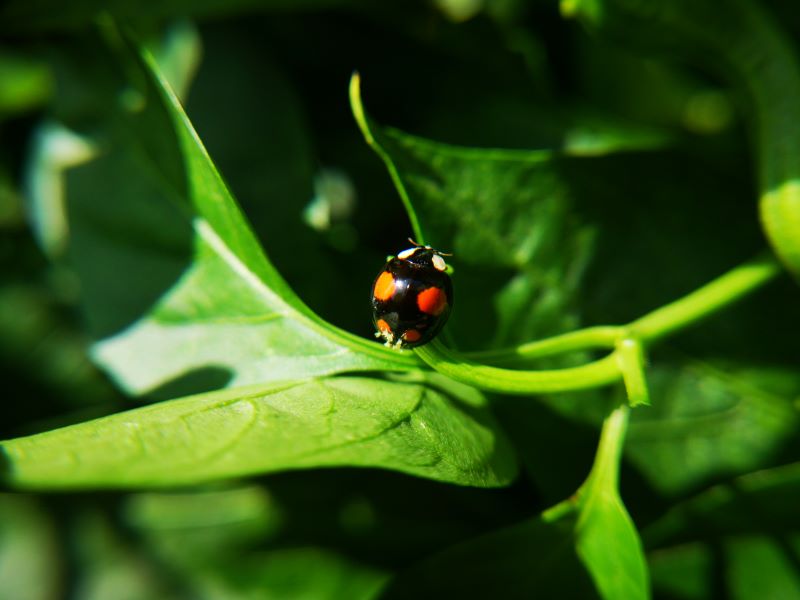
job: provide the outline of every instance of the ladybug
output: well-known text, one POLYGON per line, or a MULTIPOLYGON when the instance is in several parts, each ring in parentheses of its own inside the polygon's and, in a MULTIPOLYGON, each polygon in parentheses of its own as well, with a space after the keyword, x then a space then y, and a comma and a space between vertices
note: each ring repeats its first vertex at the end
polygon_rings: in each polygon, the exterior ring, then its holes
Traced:
POLYGON ((373 283, 371 297, 373 322, 377 331, 375 336, 384 340, 386 346, 396 349, 411 348, 425 344, 434 338, 446 322, 452 306, 453 299, 452 282, 447 272, 447 265, 443 257, 450 255, 409 240, 414 246, 400 252, 388 261, 373 283))

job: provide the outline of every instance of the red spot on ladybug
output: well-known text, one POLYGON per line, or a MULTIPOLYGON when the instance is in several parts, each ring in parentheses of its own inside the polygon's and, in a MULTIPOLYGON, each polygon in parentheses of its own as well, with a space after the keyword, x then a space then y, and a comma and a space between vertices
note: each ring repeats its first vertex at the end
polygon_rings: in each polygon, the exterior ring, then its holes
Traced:
POLYGON ((375 282, 373 290, 374 298, 380 301, 388 301, 393 295, 396 287, 393 275, 389 271, 384 271, 379 276, 375 282))
POLYGON ((405 342, 413 343, 419 341, 422 337, 420 332, 415 329, 410 329, 405 332, 402 337, 405 342))
POLYGON ((390 335, 392 334, 392 329, 386 321, 382 319, 377 319, 376 325, 380 333, 390 335))
POLYGON ((427 314, 438 316, 443 312, 447 305, 447 299, 443 290, 437 287, 431 287, 420 292, 417 298, 417 305, 420 311, 427 314))

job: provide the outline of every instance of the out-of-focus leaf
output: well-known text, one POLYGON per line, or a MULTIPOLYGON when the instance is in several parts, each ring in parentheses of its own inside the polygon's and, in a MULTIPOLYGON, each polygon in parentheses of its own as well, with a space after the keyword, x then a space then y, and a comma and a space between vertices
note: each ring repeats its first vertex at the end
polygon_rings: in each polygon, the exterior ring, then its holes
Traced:
POLYGON ((713 582, 712 584, 713 555, 710 548, 701 544, 686 544, 679 546, 655 551, 648 554, 648 564, 655 596, 679 600, 702 600, 712 596, 713 582))
POLYGON ((652 548, 649 555, 655 589, 669 593, 679 598, 705 598, 711 594, 717 573, 723 573, 723 580, 715 583, 724 587, 716 592, 727 597, 741 599, 756 597, 773 598, 791 598, 800 587, 800 577, 797 566, 800 549, 800 522, 796 508, 800 502, 800 464, 793 464, 748 474, 712 488, 675 506, 643 531, 646 544, 652 548))
POLYGON ((82 136, 53 121, 43 121, 37 128, 34 133, 26 167, 25 180, 27 207, 31 228, 42 250, 51 258, 58 258, 67 249, 69 238, 69 230, 64 187, 65 171, 91 159, 95 152, 93 141, 82 136))
POLYGON ((49 600, 55 597, 59 588, 59 573, 61 566, 55 529, 50 519, 34 497, 22 495, 1 494, 0 499, 0 597, 22 600, 49 600))
POLYGON ((0 120, 9 115, 33 109, 38 107, 47 101, 53 90, 53 80, 52 75, 46 64, 20 55, 14 55, 0 49, 0 120))
POLYGON ((485 406, 484 398, 474 390, 433 377, 431 383, 440 389, 417 383, 395 383, 367 378, 343 377, 299 383, 272 384, 232 389, 171 401, 4 443, 5 480, 13 486, 34 488, 126 487, 179 485, 281 470, 325 466, 366 466, 381 467, 458 484, 490 487, 508 484, 515 474, 514 457, 485 406))
POLYGON ((162 598, 169 600, 180 598, 179 586, 172 581, 144 554, 139 553, 134 545, 130 544, 113 525, 107 515, 93 507, 82 511, 73 517, 72 560, 76 571, 71 574, 74 578, 70 583, 76 597, 88 600, 101 600, 111 597, 127 600, 162 598))
POLYGON ((101 0, 88 0, 75 4, 66 5, 52 0, 36 0, 29 2, 22 0, 9 0, 0 12, 0 21, 5 31, 69 30, 89 26, 99 17, 110 15, 123 22, 137 21, 154 22, 179 17, 219 17, 224 15, 268 10, 275 10, 346 7, 359 4, 358 0, 237 0, 233 1, 217 0, 202 0, 198 1, 176 0, 149 4, 144 7, 138 3, 125 0, 117 0, 111 3, 101 0))
POLYGON ((798 557, 800 557, 800 535, 796 532, 792 535, 788 535, 777 538, 744 538, 732 540, 726 545, 726 554, 728 562, 725 574, 730 598, 737 600, 747 600, 754 597, 779 600, 783 598, 791 598, 800 592, 800 571, 798 567, 798 557))
POLYGON ((210 368, 229 372, 234 385, 276 380, 284 380, 345 371, 407 368, 417 363, 411 354, 400 355, 335 328, 318 318, 294 293, 269 262, 173 94, 148 55, 141 59, 127 43, 120 42, 121 63, 139 66, 145 94, 130 104, 135 111, 119 114, 119 123, 136 154, 107 156, 74 173, 74 177, 89 178, 94 190, 136 209, 137 220, 131 222, 115 207, 91 202, 86 196, 78 196, 74 209, 78 228, 71 251, 82 278, 87 298, 95 300, 107 333, 110 321, 124 319, 155 301, 153 309, 130 327, 96 345, 94 356, 125 390, 134 393, 148 392, 188 372, 210 368), (161 222, 178 223, 175 227, 160 227, 161 222), (173 286, 160 299, 157 293, 173 286), (117 187, 127 176, 129 184, 117 187), (158 248, 152 255, 143 250, 158 248), (114 176, 99 177, 100 172, 114 176))
POLYGON ((206 573, 198 572, 201 597, 212 598, 224 590, 236 597, 260 597, 289 598, 303 600, 337 600, 343 598, 358 600, 367 600, 374 597, 386 579, 386 574, 376 568, 363 565, 345 557, 320 548, 306 547, 254 553, 242 561, 206 573))
POLYGON ((221 555, 230 555, 235 560, 235 555, 257 544, 263 544, 272 539, 282 524, 281 508, 264 487, 249 485, 217 489, 175 492, 145 492, 129 495, 125 501, 123 515, 125 524, 135 530, 148 543, 148 550, 162 561, 182 570, 196 570, 218 562, 221 555))
POLYGON ((658 0, 647 4, 620 0, 562 0, 562 9, 566 14, 578 16, 596 32, 636 48, 679 56, 722 74, 748 98, 749 108, 746 116, 752 129, 756 148, 761 195, 759 207, 762 225, 771 244, 788 269, 796 275, 800 274, 800 166, 800 143, 794 132, 800 113, 800 62, 790 40, 774 22, 758 1, 738 0, 723 4, 708 0, 658 0))
POLYGON ((800 516, 796 510, 800 497, 800 462, 750 473, 718 485, 676 505, 658 520, 648 526, 644 533, 648 546, 657 548, 692 542, 704 536, 755 536, 766 533, 770 534, 793 531, 800 528, 800 516))
POLYGON ((662 362, 655 364, 647 371, 654 401, 652 407, 634 412, 625 454, 655 488, 668 495, 684 493, 710 481, 735 474, 739 474, 768 465, 782 448, 797 435, 800 419, 793 403, 800 394, 800 378, 791 370, 748 368, 744 366, 718 367, 697 361, 689 361, 678 368, 662 362))

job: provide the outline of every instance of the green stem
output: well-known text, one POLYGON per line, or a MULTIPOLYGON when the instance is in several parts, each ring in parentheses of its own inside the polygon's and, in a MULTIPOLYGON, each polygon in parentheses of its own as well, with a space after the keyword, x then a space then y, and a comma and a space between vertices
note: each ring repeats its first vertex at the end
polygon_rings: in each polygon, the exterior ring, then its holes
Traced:
POLYGON ((618 494, 619 476, 620 465, 630 410, 627 405, 620 405, 609 414, 604 420, 594 461, 590 473, 576 494, 546 510, 542 514, 542 518, 547 522, 554 522, 578 510, 588 515, 587 507, 601 494, 608 491, 618 494))
POLYGON ((626 337, 618 340, 616 353, 618 360, 618 364, 622 374, 630 406, 649 405, 649 393, 645 375, 645 367, 646 363, 643 346, 640 340, 632 337, 626 337))
POLYGON ((416 349, 417 355, 437 371, 456 380, 487 391, 520 395, 569 391, 597 387, 621 380, 625 366, 627 383, 637 392, 638 401, 646 401, 646 388, 643 377, 643 359, 634 360, 632 350, 627 355, 625 347, 619 348, 604 358, 582 366, 551 370, 516 370, 499 368, 474 361, 475 357, 487 358, 494 363, 514 364, 526 360, 563 352, 601 347, 615 347, 625 339, 641 345, 636 351, 641 352, 647 343, 653 343, 692 324, 751 293, 776 277, 782 271, 775 259, 764 257, 743 264, 681 299, 660 308, 624 327, 593 327, 506 350, 468 355, 458 354, 437 341, 416 349))
POLYGON ((516 362, 523 363, 528 362, 532 359, 537 359, 569 352, 596 348, 601 349, 614 349, 617 340, 622 334, 623 328, 616 326, 595 326, 520 345, 514 348, 465 353, 471 359, 481 363, 510 365, 516 362))
POLYGON ((607 416, 604 421, 596 455, 590 474, 583 487, 590 496, 593 489, 618 490, 619 474, 619 468, 627 427, 630 410, 627 405, 621 404, 607 416))
POLYGON ((552 370, 527 371, 503 369, 474 362, 450 350, 437 340, 428 344, 415 350, 417 355, 439 372, 453 379, 481 389, 500 393, 524 395, 566 391, 597 387, 618 381, 622 376, 614 354, 583 366, 552 370))

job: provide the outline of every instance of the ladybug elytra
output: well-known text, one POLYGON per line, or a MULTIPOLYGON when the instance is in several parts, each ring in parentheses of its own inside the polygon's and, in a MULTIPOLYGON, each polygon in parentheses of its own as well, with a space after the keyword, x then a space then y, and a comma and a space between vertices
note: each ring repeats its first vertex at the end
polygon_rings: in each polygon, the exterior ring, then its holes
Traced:
POLYGON ((400 252, 388 261, 374 282, 371 296, 376 337, 382 338, 386 346, 398 349, 420 346, 432 340, 445 324, 451 310, 453 298, 452 285, 443 256, 450 256, 427 246, 422 246, 409 239, 414 246, 400 252))

